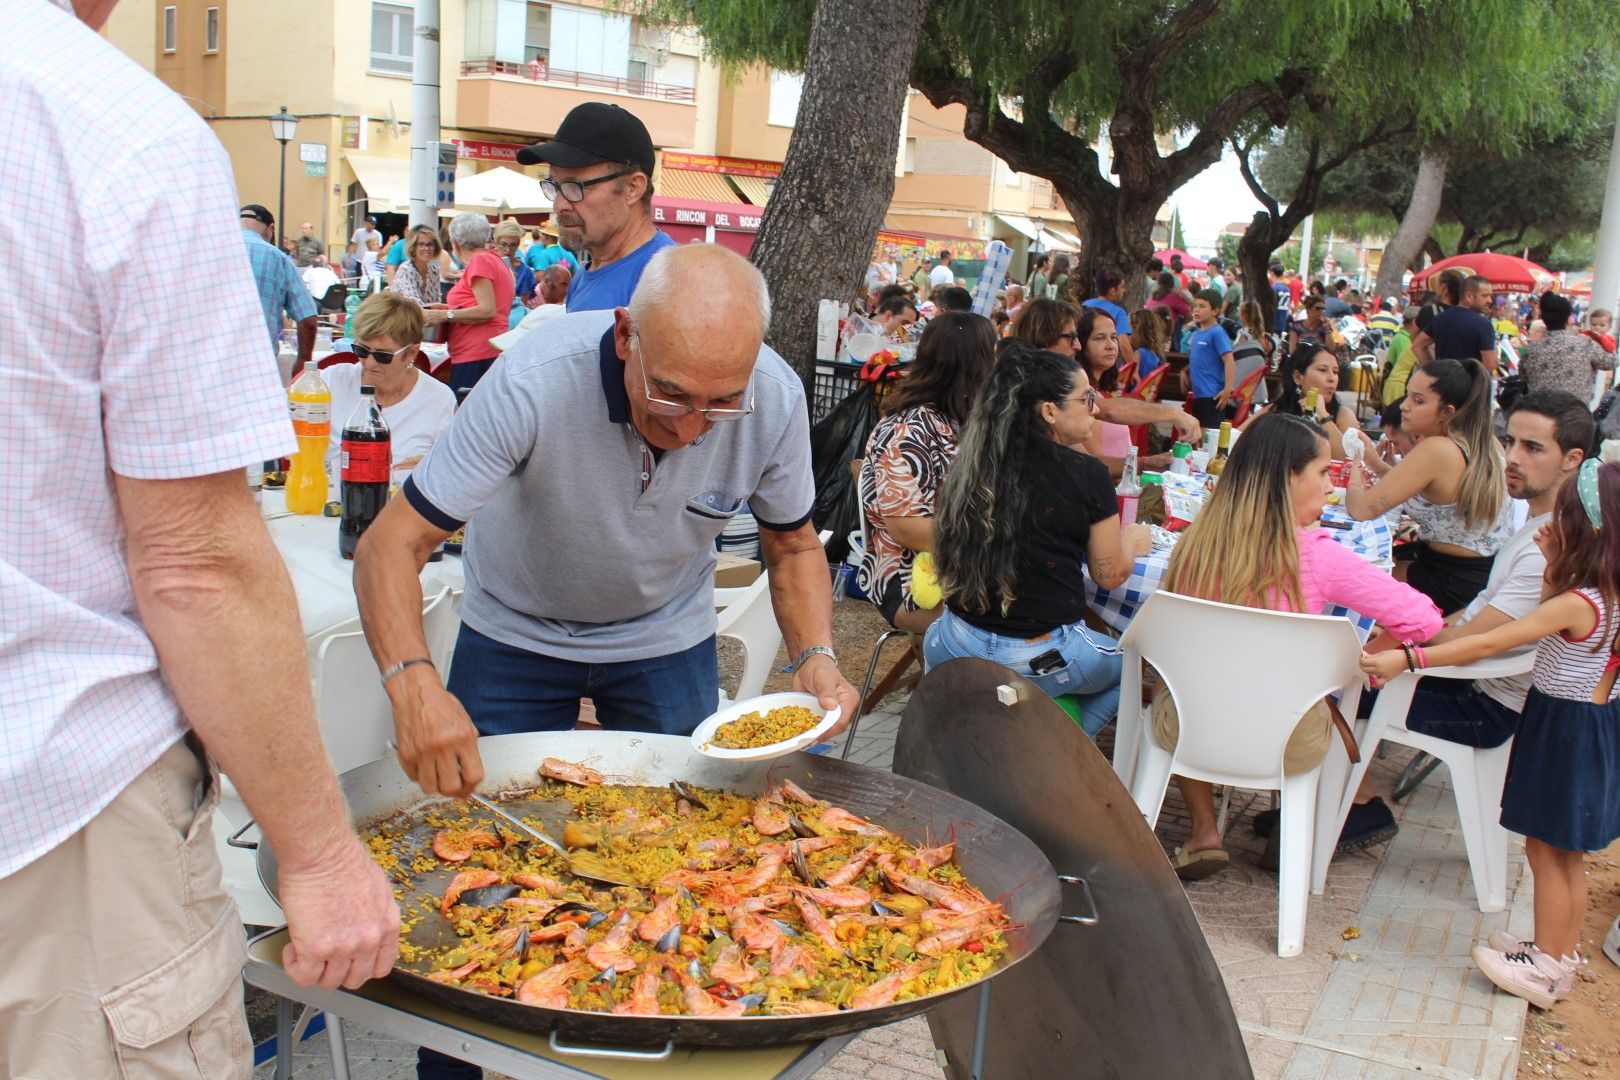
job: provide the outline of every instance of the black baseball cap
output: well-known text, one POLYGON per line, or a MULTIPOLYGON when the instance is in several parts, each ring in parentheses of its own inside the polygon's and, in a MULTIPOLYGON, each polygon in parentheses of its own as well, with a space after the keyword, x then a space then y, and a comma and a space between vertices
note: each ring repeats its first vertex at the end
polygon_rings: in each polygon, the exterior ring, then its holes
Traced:
POLYGON ((575 107, 564 117, 553 139, 520 149, 515 157, 524 165, 544 163, 566 168, 579 168, 603 162, 614 162, 630 165, 651 176, 654 166, 654 150, 647 128, 635 115, 620 106, 601 102, 586 102, 575 107))
POLYGON ((247 204, 240 208, 240 218, 251 218, 267 226, 273 227, 276 223, 273 214, 265 207, 259 204, 247 204))

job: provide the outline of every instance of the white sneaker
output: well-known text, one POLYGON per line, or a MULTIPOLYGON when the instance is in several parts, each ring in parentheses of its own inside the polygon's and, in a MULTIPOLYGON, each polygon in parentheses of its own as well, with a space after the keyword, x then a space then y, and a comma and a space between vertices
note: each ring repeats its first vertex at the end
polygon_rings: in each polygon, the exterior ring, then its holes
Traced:
POLYGON ((1549 1009, 1568 994, 1566 979, 1572 982, 1575 967, 1541 953, 1533 947, 1529 949, 1507 953, 1484 947, 1477 947, 1471 952, 1475 963, 1495 985, 1541 1009, 1549 1009))
POLYGON ((1618 916, 1606 936, 1603 945, 1603 950, 1610 960, 1620 966, 1620 916, 1618 916))
MULTIPOLYGON (((1496 931, 1488 936, 1488 948, 1503 954, 1537 951, 1533 941, 1522 940, 1515 935, 1504 931, 1496 931)), ((1561 994, 1567 994, 1572 988, 1581 968, 1586 966, 1588 960, 1577 953, 1573 963, 1565 962, 1566 973, 1558 988, 1561 994)), ((1610 932, 1615 939, 1617 951, 1620 951, 1620 930, 1610 932)), ((1620 926, 1619 918, 1616 926, 1620 926)))

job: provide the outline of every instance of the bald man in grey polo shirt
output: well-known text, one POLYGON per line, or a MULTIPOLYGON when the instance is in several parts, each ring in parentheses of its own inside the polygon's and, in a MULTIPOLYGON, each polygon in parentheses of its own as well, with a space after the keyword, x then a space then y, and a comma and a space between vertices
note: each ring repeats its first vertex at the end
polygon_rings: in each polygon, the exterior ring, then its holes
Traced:
POLYGON ((831 649, 831 600, 824 554, 810 519, 813 496, 804 390, 796 373, 761 340, 770 315, 764 280, 746 260, 715 245, 664 248, 648 264, 628 309, 564 315, 504 353, 360 544, 354 572, 363 625, 392 700, 401 767, 430 794, 466 795, 483 779, 477 735, 573 728, 580 697, 592 697, 604 727, 685 734, 714 710, 718 692, 712 574, 716 536, 746 502, 759 522, 773 605, 795 668, 794 685, 853 717, 858 695, 839 671, 831 649), (476 514, 467 536, 463 623, 447 688, 430 662, 422 628, 419 571, 434 548, 476 514))

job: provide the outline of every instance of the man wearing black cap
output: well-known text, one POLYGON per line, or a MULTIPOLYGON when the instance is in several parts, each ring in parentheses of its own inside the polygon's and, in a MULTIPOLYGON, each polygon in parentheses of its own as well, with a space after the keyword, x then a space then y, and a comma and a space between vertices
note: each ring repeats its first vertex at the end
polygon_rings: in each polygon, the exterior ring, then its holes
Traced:
POLYGON ((247 204, 239 210, 244 242, 266 322, 272 350, 278 350, 283 313, 296 324, 298 331, 298 350, 295 370, 300 370, 305 362, 311 359, 317 332, 318 311, 292 258, 272 244, 275 222, 270 210, 259 204, 247 204))
POLYGON ((589 101, 569 111, 553 139, 521 149, 516 156, 522 164, 549 163, 550 177, 541 182, 546 195, 554 201, 553 221, 560 227, 562 246, 585 255, 589 265, 572 279, 566 305, 569 312, 626 307, 646 264, 658 250, 675 242, 653 224, 651 206, 654 151, 647 129, 639 119, 620 106, 589 101))

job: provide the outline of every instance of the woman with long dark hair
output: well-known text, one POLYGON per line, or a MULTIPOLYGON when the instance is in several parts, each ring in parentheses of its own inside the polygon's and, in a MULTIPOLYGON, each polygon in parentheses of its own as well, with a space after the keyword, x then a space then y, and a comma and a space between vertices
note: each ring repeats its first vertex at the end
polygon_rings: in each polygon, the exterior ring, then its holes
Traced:
MULTIPOLYGON (((1098 308, 1086 307, 1081 309, 1075 332, 1078 350, 1077 354, 1093 387, 1102 395, 1116 396, 1124 389, 1118 382, 1119 348, 1115 322, 1109 313, 1098 308)), ((1106 420, 1099 415, 1084 449, 1107 467, 1113 479, 1119 480, 1132 441, 1128 425, 1106 420)), ((1142 467, 1148 469, 1166 468, 1174 458, 1169 452, 1143 460, 1142 467)), ((1149 314, 1150 322, 1157 323, 1158 315, 1149 314)))
POLYGON ((868 543, 859 568, 858 584, 893 627, 921 633, 942 610, 919 608, 912 594, 912 570, 916 554, 933 550, 935 501, 956 453, 962 428, 994 362, 996 337, 989 321, 971 313, 946 312, 929 321, 920 338, 916 357, 882 404, 883 416, 869 437, 860 474, 861 507, 868 527, 868 543))
POLYGON ((1337 398, 1339 363, 1336 355, 1316 342, 1306 339, 1286 360, 1280 372, 1281 391, 1276 401, 1265 406, 1255 418, 1275 412, 1299 416, 1306 416, 1305 403, 1311 389, 1317 391, 1315 409, 1309 418, 1321 425, 1327 434, 1334 458, 1343 458, 1343 433, 1352 428, 1360 428, 1352 411, 1340 404, 1337 398))
MULTIPOLYGON (((1283 413, 1257 417, 1232 450, 1217 487, 1173 551, 1162 587, 1175 593, 1235 605, 1314 614, 1336 604, 1351 607, 1390 628, 1402 639, 1424 642, 1443 626, 1439 610, 1425 596, 1398 582, 1315 526, 1332 489, 1330 443, 1323 429, 1305 417, 1283 413)), ((1183 879, 1199 879, 1222 869, 1229 860, 1218 831, 1210 783, 1177 777, 1192 822, 1187 840, 1172 860, 1183 879)), ((1324 713, 1307 715, 1289 743, 1289 760, 1308 770, 1321 761, 1329 736, 1324 713)))
POLYGON ((1105 589, 1117 587, 1128 578, 1135 560, 1152 547, 1147 526, 1120 527, 1112 480, 1100 462, 1078 450, 1091 432, 1097 397, 1078 361, 1017 342, 1008 345, 981 391, 940 497, 934 531, 935 559, 947 610, 926 631, 924 656, 928 668, 954 657, 972 656, 995 660, 1026 676, 1051 695, 1078 694, 1087 735, 1095 735, 1117 712, 1122 657, 1114 640, 1085 626, 1086 600, 1080 553, 1094 583, 1105 589))
POLYGON ((1347 510, 1357 520, 1368 520, 1400 507, 1418 524, 1418 543, 1413 546, 1414 561, 1397 563, 1396 575, 1431 597, 1448 614, 1466 606, 1486 585, 1495 553, 1512 533, 1512 506, 1506 490, 1503 452, 1494 432, 1490 377, 1477 360, 1436 359, 1411 373, 1401 411, 1403 433, 1419 441, 1398 465, 1389 466, 1376 455, 1364 455, 1346 496, 1347 510), (1378 476, 1377 484, 1369 486, 1368 471, 1378 476))

